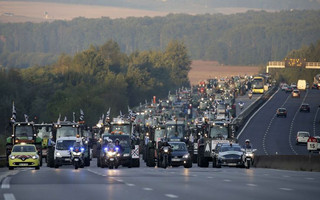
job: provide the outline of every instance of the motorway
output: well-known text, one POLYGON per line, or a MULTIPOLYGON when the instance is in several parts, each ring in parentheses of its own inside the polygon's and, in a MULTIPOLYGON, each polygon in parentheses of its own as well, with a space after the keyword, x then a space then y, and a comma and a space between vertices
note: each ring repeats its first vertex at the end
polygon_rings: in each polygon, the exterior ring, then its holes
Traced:
POLYGON ((296 145, 296 135, 298 131, 308 131, 313 136, 320 135, 320 107, 319 109, 320 90, 312 90, 301 91, 301 98, 292 98, 290 94, 280 90, 275 93, 270 100, 265 103, 252 117, 242 131, 238 139, 240 144, 243 144, 245 139, 250 139, 253 147, 257 149, 256 154, 261 155, 304 155, 308 154, 306 145, 296 145), (284 107, 288 110, 287 118, 277 117, 276 114, 276 109, 280 107, 284 107), (299 109, 302 102, 310 103, 311 113, 303 112, 299 112, 299 109))
POLYGON ((185 169, 183 167, 162 169, 163 168, 147 168, 143 162, 140 168, 125 168, 121 167, 111 170, 107 169, 97 168, 95 164, 96 160, 91 161, 91 167, 75 170, 70 166, 63 166, 58 169, 43 167, 39 170, 27 169, 17 169, 10 171, 5 168, 0 169, 0 177, 2 178, 0 199, 11 200, 36 200, 40 199, 55 200, 65 199, 72 200, 99 200, 97 199, 122 200, 133 199, 146 200, 183 199, 187 200, 192 199, 236 199, 257 200, 284 199, 297 200, 303 199, 314 200, 319 199, 320 193, 319 187, 320 183, 320 173, 312 172, 301 172, 281 170, 250 168, 252 169, 234 168, 225 167, 220 169, 212 168, 198 168, 194 163, 193 168, 185 169))

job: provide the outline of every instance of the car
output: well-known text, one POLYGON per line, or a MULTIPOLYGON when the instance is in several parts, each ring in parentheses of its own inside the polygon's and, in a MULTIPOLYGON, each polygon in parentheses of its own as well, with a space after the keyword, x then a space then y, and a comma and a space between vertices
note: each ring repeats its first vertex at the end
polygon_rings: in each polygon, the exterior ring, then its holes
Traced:
POLYGON ((287 109, 285 108, 278 108, 276 112, 277 117, 284 116, 282 117, 287 117, 287 109))
POLYGON ((309 104, 306 103, 302 103, 300 107, 300 112, 310 112, 310 108, 309 104))
POLYGON ((229 143, 231 144, 223 143, 218 149, 216 153, 216 159, 213 159, 217 162, 213 165, 219 168, 222 166, 231 166, 242 167, 244 166, 243 157, 244 153, 241 149, 240 145, 235 143, 229 143))
POLYGON ((292 94, 293 99, 294 97, 299 98, 300 98, 300 91, 298 89, 294 89, 291 94, 292 94))
POLYGON ((288 86, 285 90, 286 93, 291 93, 293 90, 294 89, 290 86, 288 86))
POLYGON ((171 165, 175 167, 184 165, 183 166, 186 168, 191 168, 192 166, 192 160, 191 156, 188 152, 188 150, 186 144, 183 142, 169 142, 170 145, 172 149, 172 152, 171 165))
POLYGON ((286 91, 289 86, 287 85, 289 84, 283 84, 282 83, 281 88, 282 91, 286 91))
POLYGON ((306 131, 298 131, 297 134, 296 141, 296 145, 302 144, 300 143, 306 144, 310 136, 310 133, 306 131))
POLYGON ((8 160, 8 164, 9 170, 12 170, 17 167, 33 167, 37 170, 40 169, 40 161, 38 153, 35 145, 31 144, 30 144, 20 143, 22 144, 17 144, 13 146, 11 153, 9 156, 8 160))

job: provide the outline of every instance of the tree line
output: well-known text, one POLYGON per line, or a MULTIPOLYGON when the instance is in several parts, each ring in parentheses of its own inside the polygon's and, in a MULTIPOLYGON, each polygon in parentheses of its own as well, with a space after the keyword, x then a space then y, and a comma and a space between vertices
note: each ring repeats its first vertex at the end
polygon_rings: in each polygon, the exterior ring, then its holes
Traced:
POLYGON ((0 24, 0 65, 7 67, 15 67, 24 68, 36 65, 45 65, 54 63, 62 52, 73 55, 86 49, 92 44, 98 46, 109 40, 117 42, 121 50, 126 54, 130 54, 136 51, 157 50, 164 50, 169 42, 177 39, 182 40, 189 50, 192 59, 215 60, 227 65, 264 65, 271 60, 281 60, 293 49, 298 49, 305 45, 309 45, 319 39, 320 25, 320 11, 308 10, 299 11, 295 10, 271 13, 263 11, 250 11, 246 13, 230 15, 214 14, 197 15, 177 14, 170 14, 165 17, 150 17, 118 19, 103 18, 95 19, 78 18, 71 21, 58 21, 42 23, 32 23, 0 24))
POLYGON ((24 120, 23 115, 28 114, 31 120, 39 123, 44 122, 55 122, 60 114, 72 121, 72 113, 75 112, 79 114, 79 109, 84 110, 87 124, 94 125, 102 114, 105 114, 110 106, 112 116, 118 115, 121 109, 123 113, 127 113, 127 106, 137 106, 140 102, 144 104, 145 100, 150 101, 154 94, 159 98, 163 98, 167 96, 169 90, 174 90, 182 86, 189 86, 188 73, 190 69, 191 62, 188 51, 183 42, 175 40, 170 42, 163 51, 137 51, 128 55, 121 51, 118 43, 114 41, 110 40, 101 46, 91 46, 86 50, 76 53, 74 56, 65 54, 60 55, 57 62, 51 65, 45 66, 36 66, 23 69, 10 69, 0 68, 0 108, 1 112, 0 119, 1 134, 8 128, 9 120, 11 116, 12 102, 14 101, 17 113, 18 121, 24 120))

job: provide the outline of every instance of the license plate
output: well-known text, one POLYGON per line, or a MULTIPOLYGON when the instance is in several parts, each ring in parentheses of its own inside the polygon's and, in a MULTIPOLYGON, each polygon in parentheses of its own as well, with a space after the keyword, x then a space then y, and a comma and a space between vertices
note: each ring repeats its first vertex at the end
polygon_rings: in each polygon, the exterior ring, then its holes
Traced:
POLYGON ((250 162, 251 158, 247 158, 246 160, 248 161, 249 160, 250 162))
POLYGON ((228 166, 236 166, 236 163, 228 163, 228 166))
POLYGON ((110 158, 110 161, 114 161, 114 158, 110 158))
POLYGON ((19 166, 28 166, 28 164, 26 163, 20 163, 19 166))
POLYGON ((73 159, 76 161, 79 161, 79 159, 77 158, 73 159))
POLYGON ((173 157, 172 161, 180 161, 180 159, 174 159, 173 157))
POLYGON ((65 161, 71 161, 71 159, 67 158, 66 157, 65 161))

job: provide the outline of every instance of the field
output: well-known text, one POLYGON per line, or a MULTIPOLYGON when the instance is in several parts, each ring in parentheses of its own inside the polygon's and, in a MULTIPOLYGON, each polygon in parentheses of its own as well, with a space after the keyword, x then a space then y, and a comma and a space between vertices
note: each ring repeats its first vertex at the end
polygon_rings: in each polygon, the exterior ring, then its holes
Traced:
MULTIPOLYGON (((166 16, 170 12, 160 11, 156 11, 146 10, 115 7, 101 6, 57 3, 43 2, 40 0, 37 2, 0 1, 0 22, 7 23, 32 22, 36 23, 43 22, 51 22, 55 20, 71 20, 76 17, 95 18, 108 17, 112 19, 118 18, 137 17, 142 17, 147 16, 151 17, 160 16, 166 16)), ((248 8, 236 7, 238 8, 216 8, 208 12, 214 13, 231 14, 237 13, 241 13, 245 12, 249 10, 248 8)), ((198 13, 193 13, 187 11, 188 14, 200 14, 198 13)), ((184 12, 183 9, 179 10, 178 8, 178 12, 184 12)), ((257 9, 249 9, 252 10, 259 10, 257 9)))
POLYGON ((161 12, 144 10, 124 8, 111 7, 101 6, 81 5, 67 4, 56 3, 28 2, 15 2, 0 1, 0 22, 10 22, 14 23, 21 22, 40 22, 58 20, 71 20, 74 18, 79 17, 94 18, 109 17, 113 19, 116 18, 125 18, 130 16, 137 17, 150 16, 148 17, 160 16, 164 16, 168 14, 167 12, 161 12))
POLYGON ((191 68, 192 68, 189 73, 189 78, 192 85, 196 85, 199 81, 217 77, 219 78, 222 77, 237 75, 253 75, 259 73, 259 72, 261 68, 260 66, 229 66, 221 65, 217 62, 213 61, 206 61, 194 60, 192 63, 191 68))

